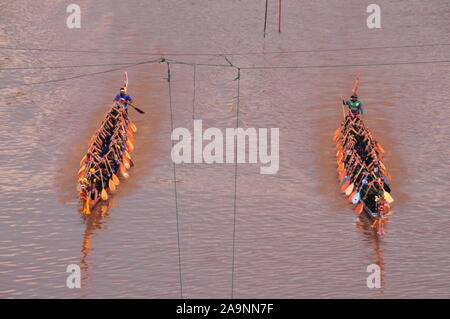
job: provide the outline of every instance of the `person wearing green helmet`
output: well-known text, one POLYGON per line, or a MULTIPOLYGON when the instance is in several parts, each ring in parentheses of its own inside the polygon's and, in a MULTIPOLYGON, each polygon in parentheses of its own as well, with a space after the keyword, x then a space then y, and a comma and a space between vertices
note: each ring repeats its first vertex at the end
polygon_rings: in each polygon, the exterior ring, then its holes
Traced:
POLYGON ((343 104, 348 106, 352 114, 355 115, 364 114, 364 110, 362 108, 362 102, 358 100, 358 98, 357 94, 353 94, 351 97, 351 99, 346 101, 344 100, 343 99, 343 104))

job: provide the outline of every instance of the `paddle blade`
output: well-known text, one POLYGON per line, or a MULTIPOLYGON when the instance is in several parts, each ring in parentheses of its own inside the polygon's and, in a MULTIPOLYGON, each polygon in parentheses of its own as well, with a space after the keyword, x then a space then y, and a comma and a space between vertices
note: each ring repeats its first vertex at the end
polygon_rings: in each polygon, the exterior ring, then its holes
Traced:
POLYGON ((108 183, 109 188, 111 191, 115 191, 116 189, 116 187, 113 180, 111 178, 108 183))
POLYGON ((85 176, 86 171, 86 167, 84 166, 85 167, 81 167, 77 174, 77 177, 80 178, 84 176, 85 176))
POLYGON ((384 191, 383 196, 386 201, 390 204, 390 203, 394 202, 394 200, 390 194, 388 192, 384 191))
POLYGON ((357 190, 354 190, 349 196, 348 200, 350 201, 348 202, 352 202, 353 201, 353 197, 357 194, 357 190))
POLYGON ((129 152, 132 152, 134 149, 134 145, 129 141, 127 141, 126 144, 126 146, 129 152))
POLYGON ((142 110, 134 106, 132 107, 138 112, 142 114, 146 113, 142 110))
POLYGON ((377 141, 376 143, 376 147, 378 150, 379 151, 382 153, 385 153, 385 149, 381 146, 381 143, 380 145, 377 141))
POLYGON ((132 136, 133 138, 133 132, 129 126, 126 130, 126 134, 129 136, 132 136))
POLYGON ((350 180, 347 180, 341 187, 341 191, 344 192, 345 192, 345 190, 349 187, 350 183, 350 180))
POLYGON ((83 211, 84 211, 86 215, 90 215, 91 211, 90 210, 89 197, 87 197, 84 203, 84 207, 83 211))
POLYGON ((356 205, 359 201, 360 199, 360 192, 358 192, 353 196, 352 201, 352 203, 356 205))
POLYGON ((108 199, 108 195, 105 189, 103 188, 101 192, 101 196, 102 200, 106 201, 108 199))
POLYGON ((363 210, 364 206, 362 202, 361 202, 356 206, 354 211, 356 215, 360 215, 363 210))
POLYGON ((338 142, 337 141, 339 138, 339 134, 335 134, 333 137, 332 141, 334 142, 338 142))
POLYGON ((345 194, 348 196, 352 193, 354 187, 354 183, 353 183, 345 190, 345 194))
POLYGON ((114 174, 112 175, 112 179, 115 185, 119 185, 120 183, 120 181, 118 177, 114 174))
POLYGON ((356 194, 357 191, 353 190, 353 191, 348 197, 348 201, 351 203, 353 199, 353 198, 356 194))
POLYGON ((388 178, 390 182, 392 182, 392 178, 388 172, 386 171, 385 170, 385 174, 387 178, 388 178))
POLYGON ((392 182, 392 178, 391 177, 387 171, 382 169, 381 171, 384 175, 389 181, 390 182, 392 182))
POLYGON ((125 166, 124 168, 123 164, 121 164, 119 169, 121 174, 124 178, 128 178, 129 176, 129 175, 126 171, 125 166))
POLYGON ((135 124, 134 123, 130 121, 129 125, 133 133, 136 133, 137 132, 137 128, 135 124))

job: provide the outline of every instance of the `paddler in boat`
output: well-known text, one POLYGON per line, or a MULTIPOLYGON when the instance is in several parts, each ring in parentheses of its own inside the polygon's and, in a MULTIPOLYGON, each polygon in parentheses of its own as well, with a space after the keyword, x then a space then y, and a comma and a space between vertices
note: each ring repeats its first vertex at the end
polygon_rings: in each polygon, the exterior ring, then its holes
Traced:
MULTIPOLYGON (((98 172, 94 167, 90 168, 88 175, 88 191, 90 188, 91 198, 92 200, 96 198, 97 198, 99 192, 98 189, 99 180, 100 180, 98 175, 97 177, 97 172, 98 172)), ((101 184, 100 187, 101 189, 101 184)))
POLYGON ((343 99, 343 104, 348 106, 350 110, 352 115, 355 116, 361 114, 365 113, 364 112, 362 108, 362 102, 359 101, 358 98, 357 94, 353 94, 351 97, 351 99, 346 101, 344 100, 343 99))
POLYGON ((130 95, 126 94, 126 90, 123 86, 115 97, 113 101, 114 102, 120 102, 124 107, 127 113, 128 113, 128 103, 131 103, 133 100, 130 95))

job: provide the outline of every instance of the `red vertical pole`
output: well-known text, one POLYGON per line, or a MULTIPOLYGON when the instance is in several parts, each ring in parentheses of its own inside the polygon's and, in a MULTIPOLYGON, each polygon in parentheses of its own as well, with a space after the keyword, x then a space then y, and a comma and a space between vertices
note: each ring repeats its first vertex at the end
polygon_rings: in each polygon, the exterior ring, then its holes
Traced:
POLYGON ((281 33, 281 0, 279 0, 279 33, 281 33))

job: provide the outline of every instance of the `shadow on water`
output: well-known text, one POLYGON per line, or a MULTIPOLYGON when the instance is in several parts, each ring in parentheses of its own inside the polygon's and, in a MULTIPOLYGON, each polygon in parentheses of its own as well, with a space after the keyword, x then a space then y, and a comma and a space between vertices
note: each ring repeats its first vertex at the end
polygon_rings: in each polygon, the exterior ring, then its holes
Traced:
POLYGON ((89 278, 89 262, 88 258, 92 251, 91 248, 91 239, 94 234, 97 230, 104 229, 106 228, 106 224, 110 209, 114 206, 114 197, 105 202, 101 202, 92 210, 90 215, 85 215, 81 210, 81 206, 79 209, 79 213, 81 217, 85 223, 85 231, 83 236, 80 263, 82 272, 82 287, 86 286, 86 283, 89 278))
MULTIPOLYGON (((363 213, 356 222, 356 228, 360 230, 358 233, 362 238, 364 242, 371 244, 372 251, 374 260, 373 264, 377 264, 380 268, 380 281, 381 285, 380 290, 380 295, 384 295, 385 290, 386 286, 385 271, 385 267, 384 252, 382 246, 382 236, 378 235, 376 229, 371 227, 371 220, 363 213)), ((389 224, 389 218, 386 226, 387 228, 389 224)))

